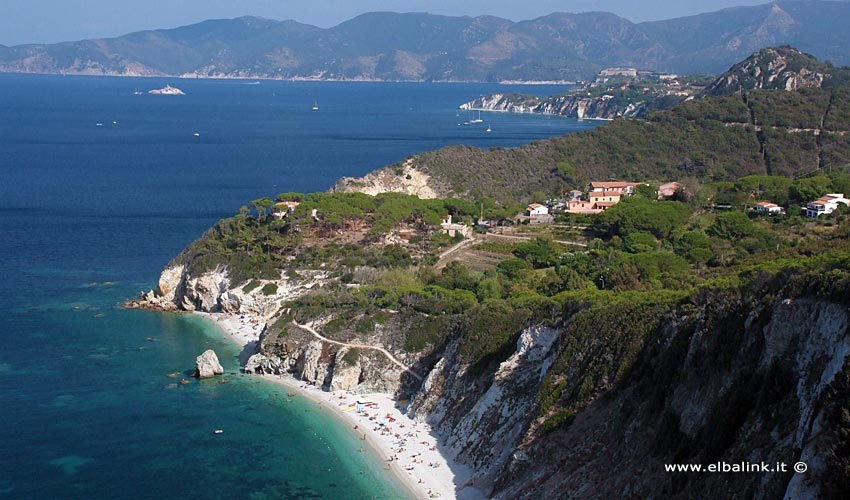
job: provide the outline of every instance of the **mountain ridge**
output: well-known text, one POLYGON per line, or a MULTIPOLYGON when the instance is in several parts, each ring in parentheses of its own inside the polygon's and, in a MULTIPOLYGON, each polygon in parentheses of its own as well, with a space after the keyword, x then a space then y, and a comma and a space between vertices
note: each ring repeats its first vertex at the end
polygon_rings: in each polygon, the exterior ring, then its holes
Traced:
POLYGON ((568 81, 588 79, 605 67, 622 66, 687 73, 702 72, 717 73, 761 47, 788 44, 840 64, 850 64, 850 56, 840 49, 850 45, 850 37, 840 20, 850 18, 850 3, 835 1, 791 1, 728 9, 670 20, 635 23, 608 12, 558 13, 516 22, 493 16, 457 17, 420 13, 373 12, 360 15, 331 28, 321 28, 291 20, 279 21, 253 16, 209 20, 177 28, 140 31, 113 38, 0 47, 0 72, 105 75, 339 80, 351 79, 397 81, 568 81))

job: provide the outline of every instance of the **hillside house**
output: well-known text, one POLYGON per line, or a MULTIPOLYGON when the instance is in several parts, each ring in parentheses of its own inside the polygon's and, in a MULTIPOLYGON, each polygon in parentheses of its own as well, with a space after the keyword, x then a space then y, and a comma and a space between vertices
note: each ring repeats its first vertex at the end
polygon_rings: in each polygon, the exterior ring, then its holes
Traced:
POLYGON ((465 238, 471 236, 472 232, 472 228, 463 223, 452 222, 452 215, 448 214, 443 220, 441 227, 443 233, 447 234, 451 237, 455 237, 459 234, 465 238))
POLYGON ((533 204, 528 205, 526 211, 527 215, 530 217, 545 215, 550 214, 547 206, 536 203, 531 203, 533 204))
POLYGON ((816 218, 822 215, 829 214, 833 212, 842 204, 846 206, 850 206, 850 200, 844 197, 844 193, 831 193, 825 195, 818 199, 807 204, 806 211, 806 216, 809 218, 816 218))
POLYGON ((583 192, 579 190, 572 190, 569 192, 569 196, 568 201, 574 201, 581 200, 583 197, 583 192))
POLYGON ((588 193, 599 192, 618 192, 622 195, 630 195, 634 194, 635 187, 640 184, 636 183, 616 181, 607 182, 595 181, 589 184, 588 189, 588 193))
POLYGON ((596 204, 602 203, 610 205, 607 206, 612 206, 620 201, 622 193, 618 191, 593 191, 588 193, 588 197, 590 202, 596 204))
POLYGON ((279 218, 283 218, 294 211, 300 204, 299 202, 291 201, 282 201, 275 203, 273 212, 275 216, 279 218))
POLYGON ((515 224, 521 224, 526 223, 534 225, 539 224, 550 224, 554 222, 554 217, 549 212, 549 208, 543 204, 533 203, 528 205, 524 213, 518 213, 514 220, 515 224))
POLYGON ((785 214, 784 209, 780 206, 768 201, 757 202, 755 209, 757 212, 766 214, 771 215, 776 215, 785 214))
POLYGON ((595 203, 589 201, 579 200, 572 200, 567 203, 566 212, 570 213, 579 214, 596 214, 601 212, 603 208, 598 208, 595 203))
POLYGON ((610 182, 595 181, 588 184, 588 193, 585 200, 576 195, 577 191, 571 192, 571 197, 566 206, 566 212, 577 214, 597 214, 615 205, 621 201, 622 197, 632 195, 638 183, 614 181, 610 182))

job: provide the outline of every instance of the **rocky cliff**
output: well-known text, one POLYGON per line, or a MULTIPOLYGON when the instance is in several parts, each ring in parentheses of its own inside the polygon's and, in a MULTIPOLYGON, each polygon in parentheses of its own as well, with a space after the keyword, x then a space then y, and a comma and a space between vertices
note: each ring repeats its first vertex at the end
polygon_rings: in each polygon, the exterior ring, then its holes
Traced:
MULTIPOLYGON (((516 348, 485 368, 464 365, 451 342, 415 398, 410 413, 438 428, 448 449, 476 470, 474 485, 495 498, 838 498, 847 496, 847 449, 850 335, 847 290, 830 296, 799 291, 803 285, 776 278, 751 290, 702 291, 666 309, 643 309, 645 318, 617 317, 620 328, 605 330, 605 317, 586 318, 581 311, 567 316, 556 328, 530 328, 518 333, 516 348), (785 472, 741 474, 666 473, 664 463, 708 464, 758 462, 787 464, 785 472), (643 333, 619 322, 644 321, 643 333), (795 474, 792 464, 806 462, 808 472, 795 474), (578 332, 579 328, 596 328, 593 332, 578 332)), ((623 314, 622 308, 594 307, 593 315, 623 314)))
POLYGON ((421 169, 417 169, 413 161, 409 159, 400 164, 374 171, 360 178, 344 177, 340 178, 330 190, 334 192, 359 192, 374 196, 381 193, 392 192, 402 193, 417 196, 423 199, 443 197, 451 192, 445 182, 441 182, 433 178, 421 169))
POLYGON ((613 119, 617 117, 631 117, 643 115, 648 108, 648 104, 644 101, 622 104, 615 101, 612 96, 586 97, 575 95, 567 95, 542 98, 517 94, 497 94, 480 97, 459 106, 462 110, 482 110, 521 113, 535 113, 561 116, 582 119, 613 119))
POLYGON ((848 68, 837 68, 828 62, 821 62, 815 57, 789 46, 764 48, 732 67, 721 75, 704 90, 702 96, 719 96, 759 89, 786 90, 791 91, 806 88, 820 88, 846 83, 850 75, 848 68))
POLYGON ((191 266, 183 264, 175 264, 167 267, 161 274, 157 289, 142 294, 138 300, 129 302, 128 306, 169 311, 192 311, 217 313, 246 314, 261 317, 267 320, 277 315, 284 303, 324 283, 324 273, 308 273, 306 278, 294 280, 282 276, 278 279, 254 280, 242 283, 232 283, 226 266, 218 266, 212 270, 197 273, 193 272, 191 266))
MULTIPOLYGON (((256 355, 249 360, 246 372, 291 373, 300 379, 334 390, 404 392, 412 395, 409 415, 432 424, 447 452, 474 469, 473 485, 494 498, 846 498, 848 494, 850 370, 846 357, 850 354, 850 279, 843 267, 830 264, 805 272, 793 268, 747 275, 742 284, 707 286, 692 292, 599 292, 595 299, 568 300, 556 318, 527 324, 516 331, 508 343, 483 358, 469 358, 466 324, 459 321, 442 340, 411 350, 404 340, 414 326, 410 311, 381 311, 382 319, 355 330, 339 329, 333 321, 351 314, 341 302, 327 301, 311 326, 331 338, 320 338, 294 321, 303 312, 285 307, 315 286, 332 286, 321 275, 300 281, 277 280, 278 292, 267 297, 232 286, 221 267, 195 277, 186 267, 168 267, 152 300, 155 305, 170 309, 224 311, 261 315, 270 320, 256 355), (665 471, 665 464, 743 463, 785 464, 786 469, 769 473, 716 474, 665 471), (415 369, 416 377, 395 366, 376 347, 385 349, 415 369), (795 473, 792 465, 804 461, 807 472, 795 473)), ((323 297, 345 294, 343 290, 331 288, 323 297)))

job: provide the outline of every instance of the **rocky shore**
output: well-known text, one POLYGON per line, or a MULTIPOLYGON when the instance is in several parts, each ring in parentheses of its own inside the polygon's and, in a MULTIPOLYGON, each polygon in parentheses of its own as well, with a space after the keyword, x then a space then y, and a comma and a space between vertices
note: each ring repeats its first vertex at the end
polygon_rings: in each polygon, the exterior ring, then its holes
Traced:
MULTIPOLYGON (((632 487, 652 498, 667 497, 670 476, 661 465, 674 449, 698 455, 722 438, 726 446, 714 459, 732 461, 751 456, 778 463, 807 462, 809 469, 805 476, 774 475, 769 482, 747 482, 758 498, 771 498, 789 491, 796 497, 814 497, 824 490, 815 479, 835 487, 828 479, 835 469, 832 459, 820 460, 815 450, 834 450, 836 441, 825 421, 840 411, 845 389, 849 348, 847 307, 809 294, 797 297, 801 290, 781 277, 772 278, 773 296, 753 297, 722 289, 700 292, 661 316, 643 316, 647 329, 635 338, 626 325, 601 336, 576 330, 569 316, 555 325, 526 327, 519 331, 511 351, 485 363, 471 365, 462 357, 463 337, 453 337, 435 352, 408 353, 396 342, 403 324, 387 321, 379 333, 364 334, 355 341, 376 348, 367 351, 321 336, 322 324, 273 326, 287 300, 328 283, 320 272, 297 281, 280 278, 274 295, 231 285, 223 268, 193 276, 178 265, 164 270, 159 289, 130 304, 134 307, 203 312, 252 354, 244 370, 288 385, 290 392, 307 395, 365 435, 367 443, 376 448, 419 499, 438 493, 442 498, 550 498, 566 491, 597 498, 615 497, 632 487), (539 410, 542 397, 560 398, 562 424, 547 428, 539 410), (611 480, 611 456, 623 457, 618 466, 628 472, 629 483, 611 480), (743 408, 736 421, 721 425, 730 407, 743 408), (740 434, 766 436, 760 443, 738 438, 740 434), (717 366, 721 358, 723 367, 707 375, 703 366, 717 366), (392 359, 415 370, 421 379, 398 366, 392 359), (629 370, 622 370, 625 357, 631 357, 629 370)), ((694 482, 692 490, 718 496, 731 491, 718 475, 694 482)), ((688 489, 671 492, 673 498, 686 498, 688 489)), ((605 320, 603 307, 594 320, 590 324, 605 320)))
MULTIPOLYGON (((245 367, 245 372, 262 376, 265 380, 282 385, 294 397, 307 397, 340 420, 340 424, 352 429, 364 443, 361 451, 368 450, 377 454, 386 463, 385 470, 393 474, 411 494, 411 498, 433 498, 475 500, 486 498, 481 492, 470 485, 473 470, 450 459, 450 454, 441 443, 441 437, 421 418, 412 417, 406 412, 409 402, 396 400, 391 394, 384 392, 355 393, 335 387, 325 391, 315 380, 301 379, 285 369, 285 362, 258 354, 251 357, 245 367), (370 403, 357 405, 358 401, 370 403)), ((265 327, 258 319, 224 313, 202 313, 235 342, 245 348, 260 344, 265 327)), ((304 361, 309 366, 312 361, 304 361)), ((313 372, 308 368, 305 373, 313 372)))
POLYGON ((630 117, 642 115, 646 110, 645 102, 636 102, 623 106, 616 103, 609 96, 591 97, 582 97, 574 95, 557 96, 546 98, 541 98, 516 94, 496 94, 480 97, 459 106, 460 110, 476 110, 518 113, 531 113, 563 116, 568 118, 610 120, 619 117, 630 117))

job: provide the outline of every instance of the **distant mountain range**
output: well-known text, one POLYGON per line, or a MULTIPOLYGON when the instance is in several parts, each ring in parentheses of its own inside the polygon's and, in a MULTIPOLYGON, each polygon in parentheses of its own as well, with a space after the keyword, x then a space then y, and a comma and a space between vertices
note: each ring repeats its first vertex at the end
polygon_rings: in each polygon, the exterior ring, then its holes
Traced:
POLYGON ((850 3, 841 1, 788 1, 749 7, 737 7, 689 17, 636 24, 610 13, 597 12, 577 14, 555 13, 529 21, 514 22, 490 16, 452 17, 415 13, 402 14, 383 12, 364 14, 327 30, 293 21, 277 21, 254 17, 207 21, 175 29, 144 31, 113 38, 40 45, 0 46, 0 72, 144 76, 162 75, 192 77, 262 78, 333 80, 442 81, 587 80, 604 67, 628 67, 684 73, 718 73, 762 47, 788 44, 838 64, 850 64, 850 3))

